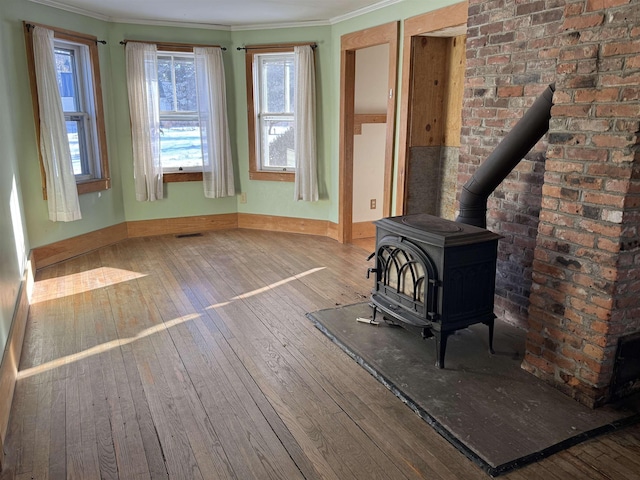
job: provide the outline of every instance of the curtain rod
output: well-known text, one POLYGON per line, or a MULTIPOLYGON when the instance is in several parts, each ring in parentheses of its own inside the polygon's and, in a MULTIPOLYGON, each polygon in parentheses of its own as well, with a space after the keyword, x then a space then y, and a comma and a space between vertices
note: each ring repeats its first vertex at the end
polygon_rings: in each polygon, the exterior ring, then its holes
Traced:
POLYGON ((250 50, 263 49, 289 49, 296 46, 304 46, 309 45, 313 49, 315 49, 319 46, 315 43, 291 43, 293 44, 260 45, 253 45, 249 46, 237 47, 238 51, 244 50, 246 51, 250 50))
POLYGON ((38 26, 54 31, 54 33, 59 32, 67 36, 73 37, 86 40, 93 40, 97 44, 99 43, 105 45, 108 43, 104 40, 99 40, 92 36, 79 34, 76 34, 72 32, 59 30, 54 27, 50 27, 43 25, 31 23, 24 23, 28 33, 31 28, 38 26))
POLYGON ((225 51, 228 49, 219 45, 203 44, 181 43, 170 42, 154 41, 133 40, 129 39, 126 39, 119 42, 123 46, 130 42, 134 42, 154 44, 165 47, 191 48, 196 47, 214 47, 221 48, 221 50, 225 51))

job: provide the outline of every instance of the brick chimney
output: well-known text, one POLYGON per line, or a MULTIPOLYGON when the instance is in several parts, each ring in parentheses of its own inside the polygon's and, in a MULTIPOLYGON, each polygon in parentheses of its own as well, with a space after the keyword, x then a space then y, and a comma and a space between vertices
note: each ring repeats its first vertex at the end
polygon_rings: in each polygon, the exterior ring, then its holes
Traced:
POLYGON ((487 227, 505 237, 500 243, 496 287, 496 315, 528 330, 524 369, 553 384, 586 405, 597 406, 609 401, 619 339, 640 331, 640 191, 640 157, 638 139, 640 125, 640 2, 632 0, 544 0, 525 2, 515 0, 469 1, 467 61, 458 184, 462 186, 548 83, 556 84, 549 132, 490 197, 487 227))

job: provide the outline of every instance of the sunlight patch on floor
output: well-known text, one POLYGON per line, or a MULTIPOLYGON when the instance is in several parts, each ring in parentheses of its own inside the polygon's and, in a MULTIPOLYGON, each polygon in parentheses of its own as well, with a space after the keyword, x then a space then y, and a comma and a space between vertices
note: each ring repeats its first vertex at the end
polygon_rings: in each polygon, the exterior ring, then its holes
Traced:
MULTIPOLYGON (((38 284, 37 290, 41 290, 40 295, 36 294, 33 303, 61 298, 67 295, 75 294, 146 276, 140 273, 106 267, 102 267, 93 270, 51 279, 41 280, 38 284)), ((28 378, 45 372, 134 342, 141 339, 181 324, 201 317, 200 313, 192 313, 153 326, 142 330, 136 335, 131 337, 112 340, 73 354, 68 355, 18 372, 17 380, 28 378)), ((260 288, 234 297, 228 301, 216 303, 205 308, 207 310, 224 307, 235 301, 251 297, 298 279, 325 269, 327 267, 317 267, 289 277, 260 288)))
POLYGON ((116 268, 106 267, 100 267, 94 269, 58 277, 36 281, 31 303, 32 304, 44 301, 53 300, 67 296, 77 294, 144 277, 146 274, 116 268))
POLYGON ((77 353, 71 354, 43 364, 20 371, 17 375, 17 380, 19 380, 33 376, 89 357, 95 355, 126 345, 159 332, 200 317, 200 314, 195 313, 182 316, 172 320, 164 322, 142 330, 133 337, 118 339, 103 343, 77 353))

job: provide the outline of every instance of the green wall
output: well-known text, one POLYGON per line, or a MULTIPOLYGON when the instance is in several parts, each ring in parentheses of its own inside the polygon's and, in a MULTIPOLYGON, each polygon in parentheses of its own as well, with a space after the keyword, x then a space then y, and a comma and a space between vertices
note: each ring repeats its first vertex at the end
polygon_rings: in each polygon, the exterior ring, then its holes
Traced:
MULTIPOLYGON (((110 163, 113 187, 107 191, 79 196, 83 218, 75 222, 52 222, 48 220, 48 209, 42 194, 42 184, 35 131, 24 40, 23 21, 47 24, 61 28, 93 34, 100 38, 107 37, 110 25, 104 22, 22 0, 1 0, 3 12, 11 40, 4 65, 12 65, 9 74, 14 76, 11 101, 17 105, 12 111, 11 122, 20 133, 18 149, 19 155, 18 161, 27 230, 32 248, 79 235, 125 221, 118 161, 112 157, 110 163)), ((100 63, 106 120, 109 154, 113 151, 113 145, 117 145, 117 140, 114 136, 114 120, 112 111, 109 56, 108 51, 100 50, 100 63)))
POLYGON ((327 220, 332 218, 332 211, 337 211, 337 186, 332 183, 333 171, 337 169, 337 157, 333 158, 330 154, 332 147, 332 139, 331 132, 338 114, 333 108, 332 99, 334 95, 332 77, 332 47, 330 26, 315 27, 238 31, 232 32, 233 44, 232 62, 235 87, 235 103, 237 158, 241 191, 247 194, 247 204, 238 204, 238 212, 327 220), (243 51, 237 51, 237 47, 248 45, 283 43, 289 42, 315 42, 318 46, 316 50, 317 126, 317 146, 319 193, 319 202, 294 201, 294 184, 290 182, 282 182, 249 180, 246 78, 245 71, 245 55, 243 51))
POLYGON ((239 212, 319 219, 338 222, 338 184, 339 64, 341 35, 391 21, 398 21, 450 3, 445 0, 433 2, 427 7, 424 1, 409 0, 332 25, 325 26, 253 30, 220 30, 110 23, 82 16, 23 0, 1 0, 11 43, 8 48, 8 63, 15 66, 16 86, 15 101, 22 106, 20 115, 13 119, 22 137, 20 144, 21 159, 19 163, 27 227, 33 248, 127 221, 239 212), (218 199, 205 199, 200 182, 165 184, 166 199, 156 202, 136 202, 134 195, 131 140, 129 124, 124 48, 118 43, 124 39, 220 44, 227 47, 224 57, 227 81, 228 103, 237 191, 246 193, 247 203, 240 204, 237 197, 218 199), (38 22, 72 30, 93 34, 109 42, 99 47, 108 144, 113 188, 104 192, 81 195, 80 202, 83 217, 81 221, 66 223, 48 221, 46 203, 42 197, 37 152, 22 28, 22 20, 38 22), (235 48, 248 44, 293 42, 312 41, 317 42, 318 130, 318 172, 321 198, 319 202, 297 202, 293 200, 293 184, 286 182, 250 181, 248 175, 248 157, 244 53, 235 48))
POLYGON ((446 1, 405 0, 388 7, 331 25, 322 26, 253 30, 215 30, 111 23, 71 13, 25 0, 0 0, 0 110, 0 262, 0 348, 4 349, 25 267, 26 257, 30 249, 128 221, 238 212, 338 221, 338 198, 340 37, 345 34, 393 21, 398 21, 456 2, 446 1), (248 203, 240 204, 237 197, 221 199, 205 199, 200 182, 166 184, 166 199, 156 202, 137 202, 134 197, 131 139, 126 86, 124 48, 118 43, 124 39, 214 44, 228 47, 224 55, 237 191, 246 193, 248 203), (95 35, 109 44, 99 46, 100 64, 112 185, 111 190, 79 196, 83 220, 68 223, 48 221, 47 202, 43 199, 22 21, 30 21, 95 35), (313 203, 293 201, 293 183, 249 180, 244 53, 235 47, 251 44, 295 42, 310 41, 317 43, 318 131, 318 162, 321 200, 313 203))
POLYGON ((19 167, 20 159, 19 153, 22 144, 20 131, 13 121, 14 113, 20 114, 21 105, 12 94, 18 86, 18 80, 12 68, 7 68, 12 62, 12 48, 15 41, 10 22, 5 19, 5 9, 3 4, 0 8, 0 63, 3 67, 0 71, 0 138, 0 167, 2 171, 0 175, 0 355, 4 352, 26 263, 26 255, 30 248, 26 232, 19 167))
MULTIPOLYGON (((146 41, 209 44, 230 47, 230 32, 202 29, 151 26, 127 24, 112 24, 108 41, 110 57, 110 80, 112 85, 113 113, 117 143, 112 151, 112 163, 118 163, 121 174, 121 184, 124 207, 124 216, 126 221, 231 213, 236 212, 236 198, 208 199, 204 197, 202 182, 175 183, 165 184, 165 199, 154 202, 140 202, 135 200, 135 191, 133 179, 133 164, 125 63, 125 49, 119 42, 125 39, 146 41)), ((229 60, 232 54, 229 48, 224 53, 225 70, 229 105, 233 105, 235 93, 229 60)), ((232 149, 235 157, 235 133, 233 111, 229 110, 232 141, 232 149)))

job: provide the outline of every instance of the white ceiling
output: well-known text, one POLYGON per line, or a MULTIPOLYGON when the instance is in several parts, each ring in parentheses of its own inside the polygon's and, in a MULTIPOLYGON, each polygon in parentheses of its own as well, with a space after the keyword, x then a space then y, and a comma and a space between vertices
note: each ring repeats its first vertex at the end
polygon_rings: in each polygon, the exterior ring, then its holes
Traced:
POLYGON ((29 0, 34 2, 108 21, 127 23, 200 26, 204 28, 226 28, 233 29, 280 27, 302 25, 316 25, 329 24, 389 5, 397 3, 403 0, 29 0))

